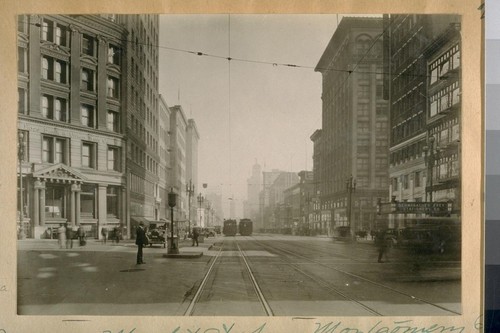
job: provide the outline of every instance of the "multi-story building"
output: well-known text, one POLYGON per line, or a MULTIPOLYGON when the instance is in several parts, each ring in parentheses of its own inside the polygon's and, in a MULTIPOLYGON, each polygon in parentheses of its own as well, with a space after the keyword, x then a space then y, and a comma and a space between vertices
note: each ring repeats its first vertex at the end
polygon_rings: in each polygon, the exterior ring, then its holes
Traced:
POLYGON ((52 236, 52 230, 64 222, 73 228, 82 226, 90 237, 98 237, 102 228, 118 228, 126 225, 127 220, 125 159, 126 153, 126 112, 127 62, 123 51, 128 48, 126 27, 109 18, 96 15, 75 16, 47 15, 21 15, 18 19, 18 54, 19 130, 24 150, 21 163, 23 204, 18 210, 24 224, 21 228, 28 237, 43 238, 52 236))
POLYGON ((270 189, 275 180, 279 176, 282 171, 275 169, 271 171, 262 171, 262 190, 259 195, 260 211, 261 211, 260 216, 261 224, 264 229, 271 229, 274 224, 274 213, 272 207, 270 207, 270 189))
MULTIPOLYGON (((285 172, 281 171, 269 188, 269 210, 275 213, 271 221, 273 221, 272 229, 278 229, 280 230, 292 228, 293 223, 292 218, 293 214, 292 210, 293 206, 290 202, 285 202, 285 190, 299 183, 299 177, 297 173, 291 172, 285 172)), ((299 205, 297 205, 297 211, 294 215, 298 216, 299 205)), ((300 195, 300 189, 296 194, 300 195)))
POLYGON ((427 148, 424 152, 427 158, 426 171, 428 181, 426 185, 426 202, 448 202, 452 204, 452 209, 449 213, 460 217, 461 205, 461 169, 460 165, 461 155, 460 143, 461 113, 461 64, 460 55, 461 51, 460 24, 451 24, 448 29, 444 30, 424 52, 427 61, 428 75, 428 101, 426 118, 427 128, 427 148))
POLYGON ((159 220, 162 202, 160 191, 159 112, 158 73, 159 72, 158 51, 159 22, 158 15, 118 15, 109 17, 127 30, 126 43, 122 51, 126 68, 127 84, 122 88, 125 96, 122 114, 126 119, 127 148, 126 152, 127 194, 127 201, 129 205, 128 233, 134 235, 134 226, 141 221, 159 220))
POLYGON ((261 225, 261 221, 258 220, 259 204, 259 194, 262 188, 262 169, 260 165, 256 162, 252 168, 252 172, 251 176, 247 180, 247 199, 244 203, 244 217, 254 220, 254 228, 258 229, 262 227, 261 225))
POLYGON ((159 160, 160 162, 158 166, 159 184, 160 200, 161 198, 160 207, 160 219, 164 219, 170 222, 170 208, 168 205, 168 194, 172 189, 171 177, 172 169, 170 164, 171 162, 170 152, 171 154, 170 131, 170 117, 171 111, 161 94, 159 97, 159 160))
POLYGON ((176 214, 174 216, 174 220, 186 220, 188 207, 188 198, 186 195, 186 151, 187 147, 186 140, 186 131, 188 124, 184 111, 180 105, 176 105, 170 108, 171 113, 170 124, 171 146, 171 157, 172 177, 171 182, 174 192, 178 194, 177 205, 174 210, 176 214))
MULTIPOLYGON (((370 222, 375 218, 377 198, 388 196, 388 114, 387 101, 383 100, 382 41, 382 18, 362 18, 344 17, 326 48, 315 69, 322 74, 323 81, 322 96, 322 129, 320 135, 320 152, 315 153, 315 163, 319 158, 319 166, 314 166, 314 173, 318 172, 321 207, 321 221, 327 221, 328 234, 332 235, 341 230, 349 230, 352 236, 358 230, 370 228, 370 222)), ((313 141, 319 140, 316 134, 313 141)))
MULTIPOLYGON (((384 80, 386 97, 389 101, 390 109, 390 195, 388 199, 412 202, 425 202, 432 201, 430 196, 433 191, 438 189, 437 184, 432 184, 428 175, 433 169, 426 166, 426 151, 434 156, 436 146, 446 141, 454 141, 456 146, 459 118, 457 112, 453 115, 443 116, 450 111, 458 109, 457 104, 449 104, 458 100, 459 83, 456 79, 441 81, 447 76, 437 76, 444 69, 457 74, 459 68, 459 61, 453 62, 459 58, 459 49, 454 44, 455 50, 448 52, 456 56, 449 59, 446 55, 440 55, 441 59, 434 59, 440 47, 447 47, 445 42, 447 38, 457 38, 441 34, 452 25, 461 22, 458 15, 384 15, 385 36, 384 55, 384 67, 387 74, 384 80), (440 135, 449 137, 440 142, 440 135), (427 183, 433 190, 427 191, 427 183), (432 142, 431 136, 437 140, 432 142), (441 62, 445 58, 449 60, 441 62)), ((417 216, 412 214, 398 216, 394 214, 389 218, 389 224, 394 227, 404 227, 406 218, 417 216)), ((458 154, 450 153, 453 161, 457 159, 458 154)), ((437 160, 435 168, 442 163, 437 160)), ((448 199, 455 195, 449 194, 448 199)), ((443 156, 443 162, 448 159, 443 156)))
POLYGON ((314 193, 313 172, 304 170, 298 173, 299 179, 298 183, 284 190, 284 203, 285 207, 289 207, 289 214, 288 219, 286 222, 286 228, 291 228, 293 234, 308 235, 310 234, 310 229, 312 229, 309 224, 309 214, 311 211, 311 207, 312 198, 314 193))
MULTIPOLYGON (((198 144, 200 137, 199 133, 197 129, 196 123, 194 119, 188 119, 186 130, 186 179, 187 185, 191 184, 194 188, 194 193, 196 193, 196 189, 199 189, 198 172, 198 144)), ((195 205, 189 204, 188 200, 191 200, 186 196, 186 201, 187 205, 186 208, 187 210, 191 209, 191 213, 187 212, 188 216, 193 216, 196 212, 195 205)), ((184 195, 189 195, 187 190, 184 195)))
POLYGON ((313 143, 313 173, 314 193, 311 198, 311 203, 312 207, 309 219, 312 223, 313 234, 325 234, 327 231, 330 224, 330 220, 321 220, 322 215, 329 216, 326 212, 323 215, 321 209, 320 190, 321 178, 326 179, 326 169, 321 167, 321 162, 322 142, 321 138, 322 130, 318 129, 309 137, 313 143))

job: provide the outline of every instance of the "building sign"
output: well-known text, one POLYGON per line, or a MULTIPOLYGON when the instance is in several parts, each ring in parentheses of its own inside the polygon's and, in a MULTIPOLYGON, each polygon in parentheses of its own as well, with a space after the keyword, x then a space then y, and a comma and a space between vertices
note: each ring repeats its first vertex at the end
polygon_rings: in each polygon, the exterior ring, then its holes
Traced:
POLYGON ((399 213, 412 214, 446 214, 452 212, 452 202, 391 202, 387 203, 378 203, 378 213, 381 214, 399 213))

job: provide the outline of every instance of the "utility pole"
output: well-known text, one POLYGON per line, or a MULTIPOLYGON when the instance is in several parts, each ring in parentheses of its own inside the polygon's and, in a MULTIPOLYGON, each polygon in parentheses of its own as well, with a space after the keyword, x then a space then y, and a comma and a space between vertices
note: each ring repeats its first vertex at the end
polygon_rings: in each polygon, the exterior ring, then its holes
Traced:
POLYGON ((352 193, 355 191, 356 187, 356 182, 355 177, 354 179, 352 175, 346 180, 346 188, 348 196, 347 219, 348 217, 350 231, 352 240, 356 242, 356 227, 354 219, 352 219, 352 193))

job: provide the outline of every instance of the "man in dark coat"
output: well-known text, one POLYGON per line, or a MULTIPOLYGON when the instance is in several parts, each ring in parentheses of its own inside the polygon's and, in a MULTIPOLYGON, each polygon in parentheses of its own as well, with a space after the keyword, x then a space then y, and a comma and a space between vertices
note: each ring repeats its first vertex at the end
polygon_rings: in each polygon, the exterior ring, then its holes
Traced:
POLYGON ((146 235, 143 222, 140 222, 138 227, 136 231, 136 239, 135 244, 138 245, 137 260, 137 264, 146 264, 143 260, 143 246, 147 245, 148 241, 146 235))
POLYGON ((196 247, 197 245, 198 247, 199 230, 199 229, 195 227, 194 229, 193 227, 192 238, 192 246, 194 246, 196 242, 196 247))

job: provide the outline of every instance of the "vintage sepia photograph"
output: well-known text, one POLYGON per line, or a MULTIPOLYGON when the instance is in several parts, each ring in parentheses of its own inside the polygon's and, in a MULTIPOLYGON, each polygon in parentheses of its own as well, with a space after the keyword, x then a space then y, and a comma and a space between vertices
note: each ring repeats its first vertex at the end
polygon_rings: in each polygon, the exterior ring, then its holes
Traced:
POLYGON ((27 14, 17 15, 17 293, 17 315, 147 316, 459 316, 463 314, 462 215, 462 116, 462 17, 457 14, 84 14, 27 14))

